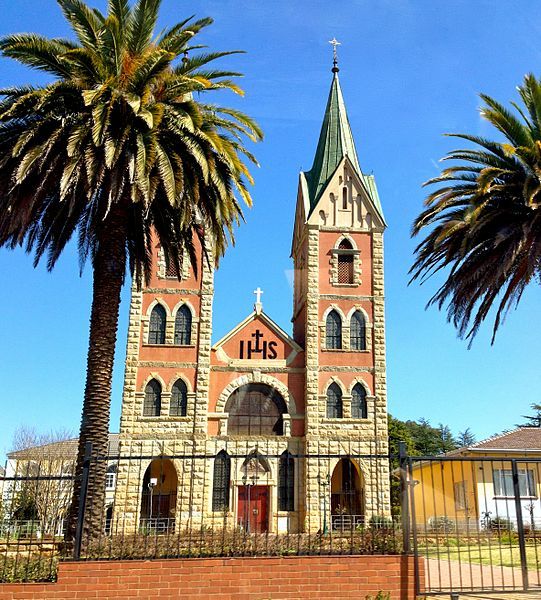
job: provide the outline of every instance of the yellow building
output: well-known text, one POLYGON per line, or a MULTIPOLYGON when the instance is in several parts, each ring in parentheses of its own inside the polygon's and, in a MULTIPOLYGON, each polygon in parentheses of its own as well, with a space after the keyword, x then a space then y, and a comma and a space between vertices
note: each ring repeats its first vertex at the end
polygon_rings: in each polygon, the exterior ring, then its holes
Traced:
POLYGON ((541 427, 520 427, 515 430, 498 435, 473 445, 448 453, 437 460, 420 460, 413 465, 409 483, 413 486, 414 518, 418 528, 427 532, 448 532, 510 527, 516 530, 519 517, 516 507, 520 506, 520 514, 524 529, 541 528, 541 427))

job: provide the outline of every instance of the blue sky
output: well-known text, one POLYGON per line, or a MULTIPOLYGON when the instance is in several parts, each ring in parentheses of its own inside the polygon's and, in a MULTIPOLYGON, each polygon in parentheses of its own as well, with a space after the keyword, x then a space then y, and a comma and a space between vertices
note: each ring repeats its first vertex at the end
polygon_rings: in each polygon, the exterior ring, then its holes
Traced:
MULTIPOLYGON (((224 59, 222 65, 243 71, 246 98, 227 97, 220 100, 241 108, 259 121, 267 136, 255 149, 262 166, 255 173, 254 203, 217 273, 214 312, 214 340, 218 339, 251 311, 254 289, 261 285, 265 311, 289 331, 292 304, 290 247, 298 172, 311 166, 331 78, 331 38, 340 39, 341 82, 362 168, 375 174, 388 225, 385 238, 389 408, 393 415, 403 419, 425 417, 433 423, 448 423, 455 432, 470 427, 479 438, 515 425, 533 402, 540 402, 541 374, 535 340, 541 338, 540 291, 535 283, 528 289, 517 312, 511 312, 493 347, 490 343, 490 322, 482 329, 470 351, 437 309, 423 309, 437 282, 407 287, 414 243, 409 236, 411 223, 420 210, 424 196, 421 183, 439 172, 439 159, 457 143, 440 135, 450 131, 494 135, 480 118, 478 92, 485 92, 504 102, 517 98, 516 87, 526 72, 540 73, 541 4, 527 0, 512 3, 483 0, 356 0, 332 2, 313 0, 259 2, 235 0, 191 1, 163 0, 161 26, 169 25, 191 14, 214 17, 215 23, 203 36, 211 49, 245 49, 247 54, 224 59)), ((0 249, 0 270, 3 286, 0 302, 0 452, 9 448, 14 429, 23 422, 42 430, 60 427, 78 430, 84 382, 91 293, 91 274, 88 268, 80 279, 75 248, 69 247, 51 275, 42 264, 33 270, 32 259, 21 250, 0 249)), ((1 0, 0 35, 29 30, 52 36, 67 35, 69 31, 54 0, 1 0)), ((118 430, 121 398, 129 293, 125 288, 120 321, 112 403, 111 430, 118 430)), ((44 76, 0 58, 0 86, 45 82, 44 76)), ((91 0, 91 4, 103 8, 106 0, 91 0)))

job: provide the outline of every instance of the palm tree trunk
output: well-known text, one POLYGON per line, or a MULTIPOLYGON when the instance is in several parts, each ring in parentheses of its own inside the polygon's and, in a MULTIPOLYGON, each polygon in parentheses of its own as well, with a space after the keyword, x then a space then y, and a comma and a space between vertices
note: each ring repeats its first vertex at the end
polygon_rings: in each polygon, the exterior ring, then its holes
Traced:
POLYGON ((126 265, 126 244, 127 214, 121 202, 112 209, 103 226, 93 262, 93 292, 86 380, 73 495, 69 513, 66 538, 69 543, 73 541, 77 525, 85 449, 87 442, 92 443, 92 456, 103 458, 91 461, 89 474, 87 502, 83 524, 83 539, 85 543, 92 537, 100 535, 103 527, 105 512, 104 508, 108 442, 112 374, 117 332, 121 289, 124 281, 126 265))

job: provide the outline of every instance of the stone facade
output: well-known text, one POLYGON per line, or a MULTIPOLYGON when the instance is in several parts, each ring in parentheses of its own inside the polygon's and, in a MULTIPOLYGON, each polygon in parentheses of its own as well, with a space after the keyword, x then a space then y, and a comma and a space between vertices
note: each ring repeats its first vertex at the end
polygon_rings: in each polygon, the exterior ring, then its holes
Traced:
POLYGON ((293 336, 289 336, 263 312, 259 300, 249 316, 212 347, 213 269, 199 246, 196 269, 183 264, 180 278, 168 277, 162 249, 155 243, 153 276, 148 284, 132 291, 120 436, 120 455, 114 517, 124 531, 135 530, 145 521, 161 520, 179 527, 210 525, 276 532, 319 531, 336 525, 354 527, 375 515, 390 515, 387 423, 383 259, 383 233, 385 226, 373 180, 363 175, 358 164, 335 72, 320 142, 312 170, 300 175, 292 249, 294 267, 293 336), (328 347, 327 322, 331 312, 340 316, 340 347, 328 347), (329 176, 322 175, 318 156, 325 152, 337 160, 329 176), (345 140, 338 150, 324 146, 335 143, 326 130, 331 122, 339 129, 336 138, 345 140), (351 256, 351 276, 346 282, 340 272, 340 262, 345 255, 351 256), (353 315, 359 316, 364 327, 353 336, 353 315), (338 408, 329 409, 331 391, 338 394, 338 408), (190 327, 180 339, 177 328, 190 327), (190 342, 175 346, 176 338, 190 342), (349 249, 341 250, 344 239, 349 249), (320 183, 314 195, 316 178, 320 183))

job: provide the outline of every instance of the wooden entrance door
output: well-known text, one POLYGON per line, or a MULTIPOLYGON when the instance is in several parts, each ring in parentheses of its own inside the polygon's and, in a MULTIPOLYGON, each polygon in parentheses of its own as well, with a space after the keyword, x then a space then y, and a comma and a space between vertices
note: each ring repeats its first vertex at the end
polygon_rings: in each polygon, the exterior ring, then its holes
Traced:
POLYGON ((268 531, 268 510, 269 490, 268 486, 262 486, 256 485, 254 486, 240 486, 238 489, 238 511, 237 524, 248 532, 253 533, 262 533, 268 531))

